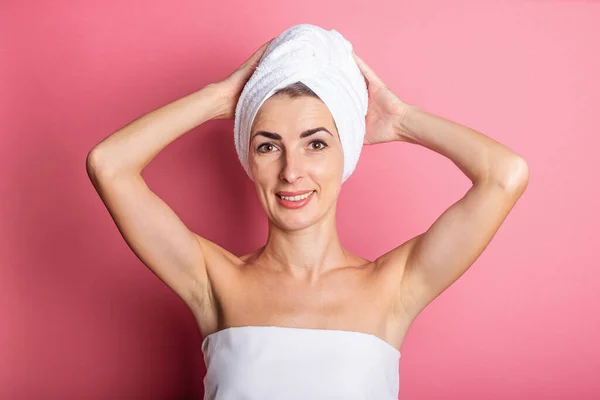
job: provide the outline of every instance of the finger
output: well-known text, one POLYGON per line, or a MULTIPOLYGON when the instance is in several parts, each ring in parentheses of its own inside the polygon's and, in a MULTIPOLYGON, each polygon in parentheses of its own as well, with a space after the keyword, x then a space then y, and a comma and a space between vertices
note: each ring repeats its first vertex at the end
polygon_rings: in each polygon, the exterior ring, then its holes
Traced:
POLYGON ((377 83, 384 84, 381 80, 369 66, 353 51, 353 55, 359 67, 369 82, 370 83, 377 83))
POLYGON ((274 38, 267 42, 262 45, 243 65, 246 66, 252 66, 258 62, 264 53, 269 44, 271 43, 274 38))

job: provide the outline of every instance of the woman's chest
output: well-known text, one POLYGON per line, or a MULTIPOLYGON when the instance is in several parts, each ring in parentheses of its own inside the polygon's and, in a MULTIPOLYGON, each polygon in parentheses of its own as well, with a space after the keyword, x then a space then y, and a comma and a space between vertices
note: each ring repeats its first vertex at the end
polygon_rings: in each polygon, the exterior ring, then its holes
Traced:
POLYGON ((204 323, 197 318, 205 335, 225 328, 239 326, 276 326, 302 328, 347 330, 374 334, 400 349, 406 330, 394 316, 394 293, 373 271, 366 268, 350 268, 338 271, 314 283, 293 281, 282 275, 259 270, 236 270, 221 274, 211 280, 213 303, 210 314, 204 317, 213 323, 204 323))

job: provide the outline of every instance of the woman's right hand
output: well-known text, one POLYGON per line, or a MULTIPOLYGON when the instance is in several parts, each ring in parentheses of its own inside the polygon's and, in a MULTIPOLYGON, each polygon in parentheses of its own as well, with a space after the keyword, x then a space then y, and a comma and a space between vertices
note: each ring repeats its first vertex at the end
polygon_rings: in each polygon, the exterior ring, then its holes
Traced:
POLYGON ((219 94, 221 101, 220 109, 215 119, 234 119, 236 106, 242 91, 245 85, 254 72, 263 54, 267 47, 273 39, 271 39, 263 45, 248 59, 237 69, 222 81, 212 84, 219 94))

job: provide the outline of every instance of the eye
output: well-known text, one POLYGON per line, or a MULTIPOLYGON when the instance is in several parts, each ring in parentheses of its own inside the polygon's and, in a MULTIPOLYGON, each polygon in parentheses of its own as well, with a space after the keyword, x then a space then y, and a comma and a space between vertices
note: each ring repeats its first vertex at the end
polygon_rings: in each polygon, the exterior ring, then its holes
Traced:
POLYGON ((321 150, 328 146, 327 145, 325 142, 324 142, 320 140, 315 140, 310 143, 311 144, 318 144, 321 146, 316 150, 321 150))
POLYGON ((263 149, 265 146, 272 147, 276 147, 271 143, 265 143, 257 147, 257 152, 262 153, 269 153, 270 151, 271 150, 267 151, 263 150, 263 149))

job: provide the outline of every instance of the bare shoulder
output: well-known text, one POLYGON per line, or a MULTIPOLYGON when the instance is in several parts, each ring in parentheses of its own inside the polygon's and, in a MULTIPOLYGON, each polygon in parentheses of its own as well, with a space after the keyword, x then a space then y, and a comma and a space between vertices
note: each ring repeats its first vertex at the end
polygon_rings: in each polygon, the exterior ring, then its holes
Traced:
POLYGON ((410 286, 406 281, 406 274, 408 258, 411 252, 418 240, 417 236, 394 248, 380 256, 374 262, 374 269, 381 278, 389 291, 393 294, 395 306, 393 318, 401 320, 403 324, 411 322, 419 312, 416 308, 412 306, 413 300, 413 296, 410 286))
POLYGON ((205 255, 205 262, 210 263, 228 261, 234 263, 240 259, 232 253, 216 243, 207 239, 196 234, 196 237, 200 244, 202 248, 205 255))
POLYGON ((198 284, 191 299, 187 304, 194 315, 203 337, 218 330, 220 315, 221 302, 220 295, 228 291, 227 285, 236 279, 236 271, 237 267, 245 263, 242 259, 223 247, 216 243, 196 234, 196 238, 202 248, 205 268, 201 272, 202 276, 197 279, 198 284))
POLYGON ((389 275, 397 278, 396 282, 399 283, 403 277, 408 257, 417 240, 417 236, 413 238, 381 255, 374 262, 376 270, 385 275, 389 275))

